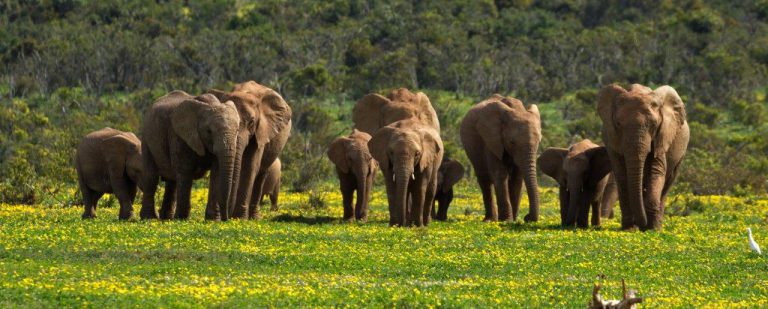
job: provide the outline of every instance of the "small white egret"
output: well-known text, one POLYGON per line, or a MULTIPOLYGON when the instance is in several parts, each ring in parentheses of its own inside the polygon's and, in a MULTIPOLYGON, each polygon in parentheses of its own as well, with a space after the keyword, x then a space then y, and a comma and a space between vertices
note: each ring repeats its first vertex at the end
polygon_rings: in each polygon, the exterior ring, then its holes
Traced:
POLYGON ((757 253, 759 255, 761 255, 761 251, 759 246, 755 241, 753 238, 751 229, 749 228, 747 228, 748 234, 748 238, 751 249, 757 253))

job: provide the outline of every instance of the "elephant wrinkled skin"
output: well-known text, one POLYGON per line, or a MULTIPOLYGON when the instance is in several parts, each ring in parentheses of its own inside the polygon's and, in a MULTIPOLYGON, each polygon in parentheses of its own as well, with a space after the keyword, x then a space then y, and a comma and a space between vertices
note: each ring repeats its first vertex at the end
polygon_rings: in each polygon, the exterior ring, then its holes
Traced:
POLYGON ((79 187, 83 197, 84 208, 83 219, 96 218, 95 212, 98 201, 104 193, 114 193, 118 200, 120 205, 119 219, 124 220, 130 219, 133 213, 133 203, 142 174, 141 148, 141 142, 133 133, 120 131, 108 127, 90 133, 83 138, 78 146, 75 158, 76 169, 78 176, 79 187))
POLYGON ((642 230, 660 229, 662 225, 666 196, 678 172, 688 144, 690 133, 686 119, 685 106, 676 91, 671 86, 662 86, 654 90, 634 83, 628 91, 615 83, 603 88, 598 95, 598 113, 603 123, 603 139, 607 148, 618 190, 622 219, 622 229, 632 229, 636 227, 642 230))
POLYGON ((539 211, 539 197, 536 173, 536 161, 538 146, 541 140, 541 128, 540 115, 537 106, 532 104, 527 110, 521 101, 510 97, 503 97, 496 94, 472 107, 461 122, 460 135, 464 149, 475 171, 482 195, 485 208, 485 221, 516 220, 518 212, 523 182, 527 189, 530 207, 529 213, 524 218, 526 222, 538 221, 539 211), (498 209, 493 205, 492 186, 495 192, 498 209))
POLYGON ((340 189, 342 193, 344 212, 343 219, 366 221, 368 216, 368 205, 373 184, 378 164, 371 154, 368 149, 368 143, 371 138, 370 134, 354 129, 350 135, 336 138, 330 145, 327 154, 330 160, 334 163, 340 183, 340 189), (352 198, 356 190, 357 194, 354 208, 352 198))
MULTIPOLYGON (((240 122, 235 105, 230 101, 222 103, 215 96, 208 94, 194 97, 182 91, 176 90, 160 98, 145 112, 142 130, 143 183, 144 193, 142 202, 141 217, 145 219, 158 218, 155 208, 155 195, 160 177, 166 182, 165 191, 159 217, 163 219, 187 219, 190 213, 190 197, 193 180, 203 177, 206 171, 210 170, 210 188, 207 203, 221 209, 227 214, 236 154, 237 132, 240 122)), ((228 220, 227 216, 223 215, 221 220, 228 220)))
POLYGON ((433 219, 446 222, 448 209, 454 197, 453 186, 461 180, 464 174, 464 168, 462 164, 455 160, 444 157, 438 171, 438 180, 437 189, 434 200, 437 204, 436 209, 433 203, 433 208, 432 215, 433 219))
POLYGON ((559 185, 559 192, 561 225, 565 227, 571 227, 575 224, 582 228, 586 228, 588 224, 589 208, 592 207, 592 216, 591 225, 600 226, 601 210, 601 204, 610 172, 610 163, 606 149, 595 144, 589 140, 585 139, 567 148, 547 148, 538 159, 537 162, 543 173, 555 179, 559 185))
POLYGON ((270 201, 271 205, 270 210, 272 211, 276 211, 279 209, 278 202, 281 183, 281 173, 282 163, 278 157, 271 165, 268 169, 266 175, 264 184, 262 190, 263 194, 260 203, 263 203, 264 197, 269 196, 270 201))

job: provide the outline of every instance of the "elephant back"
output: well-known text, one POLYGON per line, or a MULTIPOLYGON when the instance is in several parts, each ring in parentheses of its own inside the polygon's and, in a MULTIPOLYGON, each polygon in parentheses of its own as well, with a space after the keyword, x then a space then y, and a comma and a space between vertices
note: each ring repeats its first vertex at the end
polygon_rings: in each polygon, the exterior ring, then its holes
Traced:
POLYGON ((414 93, 405 88, 400 88, 393 91, 386 97, 374 93, 366 95, 358 101, 353 109, 353 116, 354 128, 372 135, 380 128, 395 122, 413 118, 439 132, 440 126, 436 113, 427 96, 421 92, 414 93))

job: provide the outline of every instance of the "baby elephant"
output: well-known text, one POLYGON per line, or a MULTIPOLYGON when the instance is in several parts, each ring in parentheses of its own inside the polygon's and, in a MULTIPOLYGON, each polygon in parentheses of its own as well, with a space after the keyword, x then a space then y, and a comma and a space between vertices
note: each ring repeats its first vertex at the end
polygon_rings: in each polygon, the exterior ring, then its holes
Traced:
POLYGON ((75 160, 79 186, 83 196, 84 208, 83 219, 88 219, 96 217, 95 210, 99 199, 106 193, 114 193, 120 204, 119 219, 124 220, 130 219, 133 212, 133 203, 137 190, 137 186, 140 182, 142 170, 141 149, 141 142, 133 133, 120 131, 107 127, 91 133, 84 137, 78 146, 75 160))
POLYGON ((575 224, 584 229, 588 224, 589 208, 591 204, 593 213, 591 222, 593 226, 600 226, 601 202, 611 168, 606 148, 597 145, 586 138, 567 149, 559 148, 547 148, 536 162, 541 168, 543 173, 555 179, 559 184, 561 222, 562 226, 571 227, 575 224))
POLYGON ((435 220, 446 221, 447 217, 448 208, 453 198, 453 186, 464 176, 464 167, 457 161, 444 157, 438 171, 438 179, 437 190, 435 196, 435 201, 438 205, 437 209, 433 206, 432 216, 435 220))
POLYGON ((340 182, 340 188, 342 192, 344 211, 343 220, 349 220, 356 219, 366 222, 368 213, 368 205, 371 190, 378 165, 377 161, 371 155, 368 148, 368 142, 372 137, 367 133, 353 129, 353 132, 348 136, 343 136, 336 139, 330 144, 329 149, 327 153, 330 160, 336 165, 336 169, 340 182), (355 191, 358 191, 354 209, 352 206, 352 196, 355 191))
POLYGON ((263 192, 261 200, 262 205, 264 197, 269 196, 271 205, 270 211, 278 211, 278 199, 281 182, 281 162, 278 157, 272 164, 267 171, 266 176, 263 187, 261 192, 263 192))

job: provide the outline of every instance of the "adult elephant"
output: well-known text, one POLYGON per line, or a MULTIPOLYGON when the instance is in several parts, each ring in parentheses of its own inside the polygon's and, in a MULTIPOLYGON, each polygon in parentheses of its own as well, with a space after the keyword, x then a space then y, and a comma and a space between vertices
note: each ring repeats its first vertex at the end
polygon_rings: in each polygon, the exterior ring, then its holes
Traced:
MULTIPOLYGON (((190 213, 190 194, 193 180, 203 177, 206 171, 211 170, 208 204, 215 205, 223 210, 228 208, 236 155, 237 131, 241 121, 234 104, 230 100, 222 104, 215 96, 208 94, 194 97, 182 91, 173 91, 157 100, 145 113, 143 122, 142 133, 143 188, 144 192, 140 214, 143 219, 157 218, 154 199, 159 179, 165 180, 166 186, 159 217, 167 220, 174 216, 179 219, 187 219, 190 213), (178 199, 178 207, 174 206, 178 199)), ((227 219, 225 210, 221 220, 227 219)))
POLYGON ((350 135, 339 137, 330 144, 327 154, 330 160, 334 163, 340 183, 340 189, 342 194, 344 213, 343 220, 355 220, 366 221, 368 216, 368 204, 370 199, 370 195, 378 165, 377 161, 373 157, 368 148, 368 143, 372 136, 367 133, 354 129, 350 135), (357 194, 354 208, 352 198, 356 190, 357 194))
POLYGON ((526 109, 521 101, 510 97, 503 97, 496 94, 472 107, 461 122, 460 135, 464 149, 473 166, 482 195, 485 208, 485 221, 505 220, 516 220, 520 202, 523 181, 528 193, 530 208, 529 213, 523 218, 527 222, 537 221, 539 213, 539 198, 536 171, 536 160, 538 146, 541 140, 541 126, 539 110, 535 104, 526 109), (494 188, 498 210, 494 207, 491 186, 494 188))
POLYGON ((438 132, 432 126, 422 123, 418 118, 412 118, 395 122, 376 131, 368 143, 368 148, 373 156, 379 163, 384 175, 387 193, 390 217, 390 226, 406 226, 410 225, 423 226, 429 224, 432 205, 437 186, 437 174, 443 154, 443 144, 438 132))
POLYGON ((562 148, 547 148, 538 159, 537 162, 543 173, 555 179, 559 185, 559 192, 561 223, 563 227, 571 227, 575 224, 579 227, 584 228, 588 227, 588 220, 590 205, 592 209, 592 216, 591 225, 600 226, 601 210, 601 204, 610 173, 610 162, 605 147, 599 146, 586 139, 570 146, 568 149, 562 148))
POLYGON ((677 92, 671 86, 662 86, 654 90, 635 83, 627 90, 615 83, 603 88, 599 94, 598 112, 603 124, 602 132, 618 188, 623 229, 631 229, 637 227, 642 230, 661 229, 666 196, 678 172, 689 141, 689 129, 686 119, 685 107, 677 92))
POLYGON ((457 182, 461 180, 464 174, 464 168, 462 164, 456 160, 450 159, 444 156, 438 171, 438 182, 434 201, 437 203, 438 208, 433 207, 432 215, 433 219, 441 221, 446 221, 449 206, 453 199, 454 195, 453 187, 457 182))
POLYGON ((435 111, 429 99, 424 93, 420 92, 414 93, 405 88, 400 88, 393 91, 386 97, 373 93, 367 95, 360 99, 355 105, 353 109, 353 122, 356 129, 372 135, 380 128, 400 120, 404 120, 414 118, 420 122, 440 132, 440 125, 435 111))
MULTIPOLYGON (((237 152, 232 190, 233 206, 230 210, 232 218, 247 219, 256 219, 260 217, 260 202, 269 168, 282 151, 290 135, 292 111, 290 107, 278 93, 271 89, 252 81, 248 81, 235 86, 231 93, 213 89, 207 91, 221 100, 233 101, 241 120, 241 124, 238 130, 237 145, 237 152)), ((215 207, 208 207, 206 211, 206 219, 216 219, 220 216, 215 207)))

